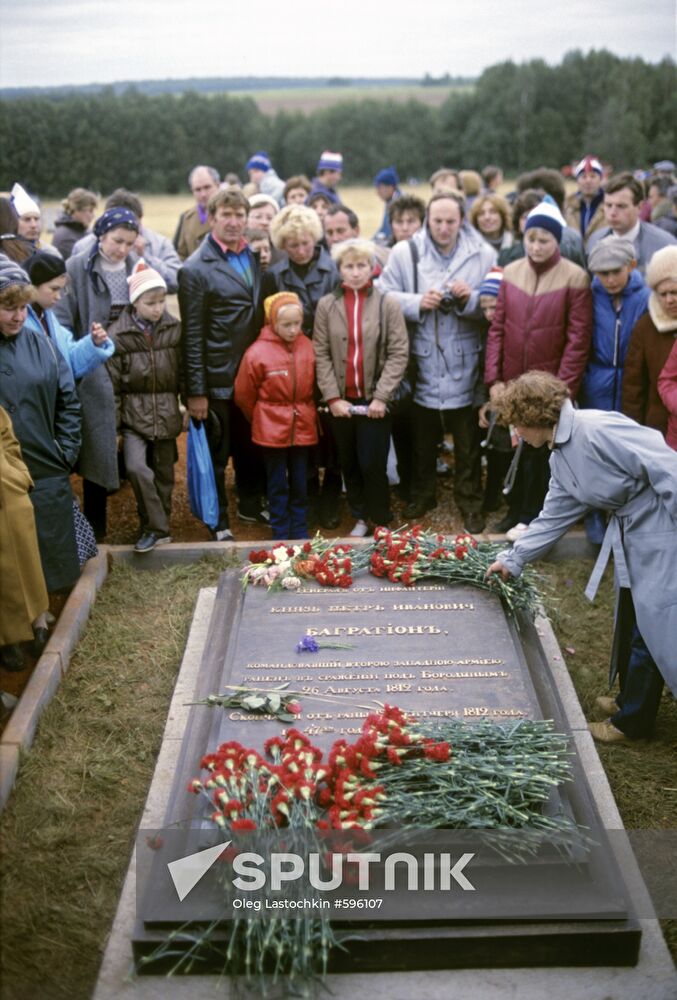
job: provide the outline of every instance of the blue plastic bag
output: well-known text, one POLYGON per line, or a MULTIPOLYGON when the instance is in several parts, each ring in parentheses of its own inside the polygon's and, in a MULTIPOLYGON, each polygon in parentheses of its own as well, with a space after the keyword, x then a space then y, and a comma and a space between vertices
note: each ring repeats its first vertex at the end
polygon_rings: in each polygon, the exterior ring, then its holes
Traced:
POLYGON ((192 513, 212 530, 216 529, 219 519, 219 505, 213 468, 204 425, 191 419, 189 425, 187 452, 187 477, 190 509, 192 513))

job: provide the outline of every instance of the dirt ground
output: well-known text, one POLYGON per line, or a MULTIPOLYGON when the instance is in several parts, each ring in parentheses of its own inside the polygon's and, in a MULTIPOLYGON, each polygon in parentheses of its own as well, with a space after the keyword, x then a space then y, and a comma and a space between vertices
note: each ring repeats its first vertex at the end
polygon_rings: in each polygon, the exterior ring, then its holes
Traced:
MULTIPOLYGON (((186 483, 186 449, 187 435, 182 434, 178 441, 179 460, 175 466, 175 486, 172 505, 171 535, 174 542, 208 542, 210 538, 209 530, 191 514, 186 483)), ((129 482, 125 481, 119 491, 108 498, 108 532, 105 542, 112 545, 136 543, 139 532, 139 525, 134 496, 129 482)), ((462 530, 462 521, 453 499, 453 474, 451 468, 448 475, 438 477, 438 506, 421 520, 421 524, 447 534, 462 530)), ((233 482, 232 469, 230 465, 227 474, 227 486, 230 499, 229 513, 231 529, 237 541, 265 542, 272 538, 268 526, 238 521, 233 482)), ((342 537, 349 533, 354 524, 344 495, 341 502, 341 523, 337 529, 328 530, 316 525, 310 531, 320 530, 327 538, 342 537)), ((392 498, 395 524, 399 526, 404 523, 402 503, 393 489, 392 498)), ((82 492, 80 479, 74 475, 72 482, 77 496, 81 500, 82 492)), ((490 516, 490 522, 502 515, 490 516)), ((453 457, 447 459, 453 464, 453 457)))

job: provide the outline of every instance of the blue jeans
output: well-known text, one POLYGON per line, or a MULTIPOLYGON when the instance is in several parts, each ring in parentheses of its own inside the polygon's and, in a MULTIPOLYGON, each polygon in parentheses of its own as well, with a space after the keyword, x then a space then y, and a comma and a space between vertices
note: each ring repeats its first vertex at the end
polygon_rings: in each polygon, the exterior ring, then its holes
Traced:
POLYGON ((620 709, 611 718, 611 723, 632 739, 651 737, 660 702, 664 681, 641 635, 636 623, 631 626, 630 652, 626 670, 622 677, 621 690, 616 700, 620 709))
POLYGON ((267 491, 273 540, 299 539, 308 537, 307 518, 307 496, 306 483, 308 459, 308 448, 304 446, 294 446, 286 448, 261 447, 267 475, 267 491))

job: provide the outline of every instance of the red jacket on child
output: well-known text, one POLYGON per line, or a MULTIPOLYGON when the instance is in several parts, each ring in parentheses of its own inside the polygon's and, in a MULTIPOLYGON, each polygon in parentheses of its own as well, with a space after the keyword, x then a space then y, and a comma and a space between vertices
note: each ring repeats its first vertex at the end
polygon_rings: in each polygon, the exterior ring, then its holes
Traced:
POLYGON ((315 379, 314 351, 311 341, 300 333, 291 344, 282 340, 269 326, 265 326, 257 339, 245 352, 234 383, 234 400, 251 423, 252 441, 261 446, 277 448, 314 445, 318 441, 316 408, 313 400, 315 379))

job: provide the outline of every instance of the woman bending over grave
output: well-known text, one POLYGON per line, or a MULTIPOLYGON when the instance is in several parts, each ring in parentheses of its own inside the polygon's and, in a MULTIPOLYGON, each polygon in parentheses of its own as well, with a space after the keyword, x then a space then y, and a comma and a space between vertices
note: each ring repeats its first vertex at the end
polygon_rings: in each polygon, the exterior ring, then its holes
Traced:
POLYGON ((508 384, 497 403, 503 423, 514 425, 518 434, 534 448, 546 444, 550 450, 550 483, 541 513, 512 548, 501 552, 486 574, 499 573, 504 579, 520 574, 525 563, 541 558, 561 535, 593 508, 607 511, 610 517, 601 551, 585 593, 592 600, 609 557, 613 552, 617 590, 616 618, 610 679, 620 676, 620 693, 615 697, 601 696, 596 702, 611 718, 588 725, 594 738, 607 743, 619 743, 651 736, 664 682, 677 693, 677 661, 674 650, 677 619, 677 453, 668 447, 661 434, 613 411, 575 410, 565 383, 548 373, 532 370, 508 384))

